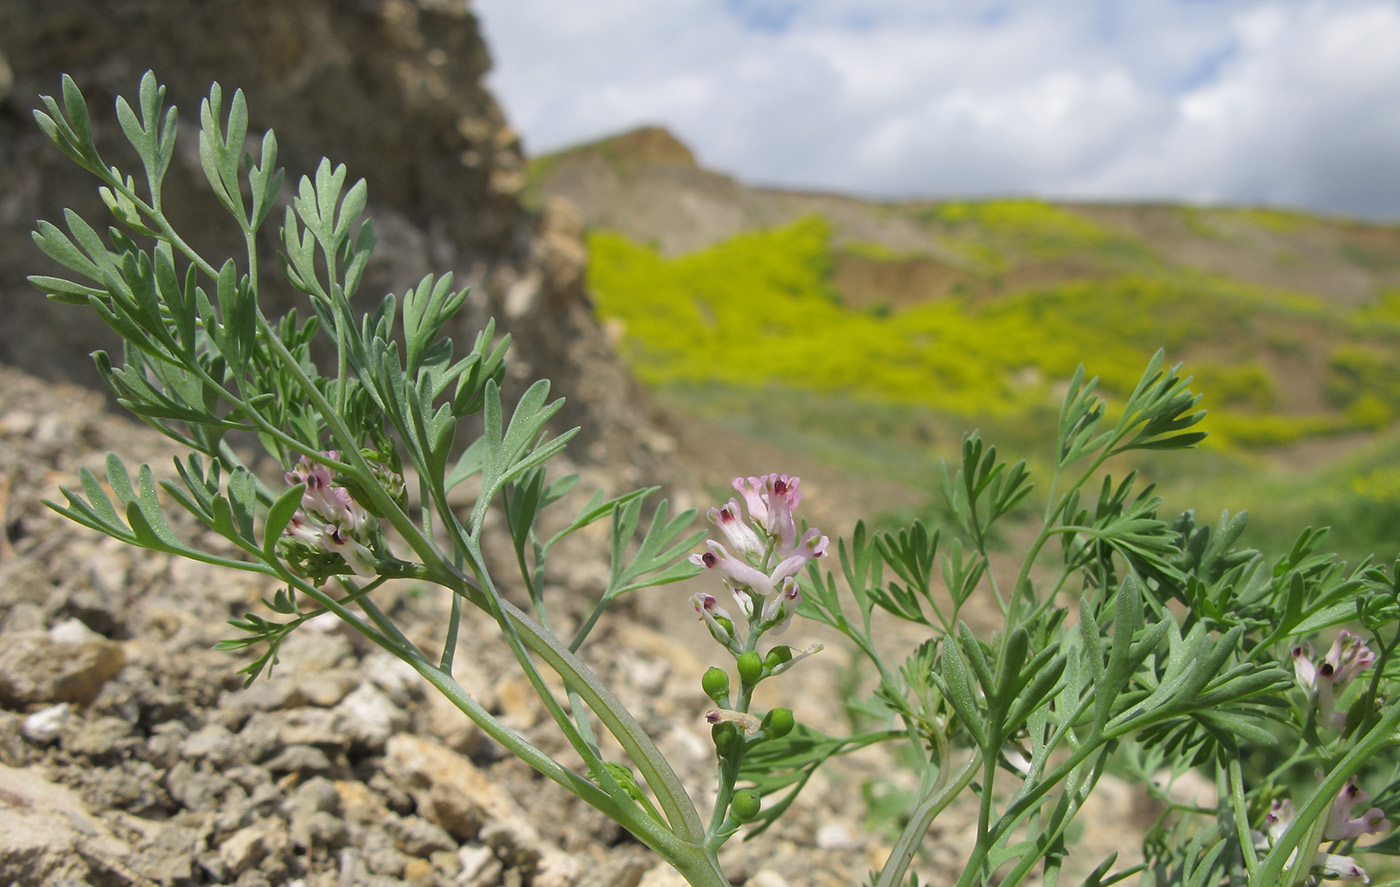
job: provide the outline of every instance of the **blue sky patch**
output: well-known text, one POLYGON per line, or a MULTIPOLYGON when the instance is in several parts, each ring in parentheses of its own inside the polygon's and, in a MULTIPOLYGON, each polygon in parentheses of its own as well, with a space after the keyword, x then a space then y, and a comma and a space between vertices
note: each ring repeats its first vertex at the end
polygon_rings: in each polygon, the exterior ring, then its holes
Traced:
POLYGON ((780 34, 787 31, 800 11, 802 4, 797 0, 723 0, 724 7, 729 14, 743 23, 746 29, 764 33, 780 34))

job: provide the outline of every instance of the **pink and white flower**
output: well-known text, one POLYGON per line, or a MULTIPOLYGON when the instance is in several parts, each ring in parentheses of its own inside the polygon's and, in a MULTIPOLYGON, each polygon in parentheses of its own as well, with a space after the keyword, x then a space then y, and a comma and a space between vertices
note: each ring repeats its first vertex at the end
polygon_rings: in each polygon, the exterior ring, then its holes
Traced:
MULTIPOLYGON (((1347 782, 1334 801, 1323 837, 1326 841, 1353 840, 1368 834, 1380 834, 1390 831, 1391 825, 1379 808, 1371 808, 1358 818, 1352 818, 1353 807, 1364 803, 1370 797, 1353 782, 1347 782)), ((1329 853, 1319 848, 1314 855, 1310 867, 1313 873, 1327 880, 1359 881, 1370 884, 1369 875, 1353 857, 1329 853)), ((1265 821, 1265 834, 1252 832, 1256 849, 1266 850, 1282 837, 1296 816, 1292 803, 1286 799, 1273 801, 1265 821)))
POLYGON ((800 478, 776 473, 762 476, 734 478, 733 487, 739 493, 748 516, 745 520, 739 499, 732 498, 722 506, 709 509, 708 518, 720 530, 730 548, 714 540, 706 540, 706 552, 691 555, 690 562, 716 572, 730 590, 739 608, 755 630, 781 632, 788 626, 802 598, 797 577, 810 561, 826 555, 830 540, 814 527, 799 534, 794 511, 801 501, 800 478))
POLYGON ((1339 792, 1331 810, 1324 838, 1328 840, 1351 840, 1369 834, 1378 834, 1390 831, 1391 824, 1385 817, 1384 812, 1378 808, 1372 807, 1358 817, 1352 817, 1353 808, 1369 800, 1369 795, 1357 786, 1354 781, 1349 781, 1339 792))
POLYGON ((1345 729, 1346 713, 1335 710, 1335 695, 1351 680, 1372 666, 1375 657, 1360 637, 1343 629, 1338 634, 1327 654, 1320 662, 1314 663, 1312 646, 1306 642, 1294 646, 1291 651, 1296 679, 1299 686, 1308 692, 1310 701, 1317 713, 1319 720, 1330 724, 1338 729, 1345 729))
MULTIPOLYGON (((362 506, 355 502, 348 489, 334 484, 328 467, 303 455, 298 463, 283 476, 288 485, 305 484, 301 507, 293 516, 284 531, 284 535, 312 549, 340 556, 357 576, 371 578, 378 574, 377 560, 371 547, 378 529, 377 521, 362 506)), ((334 450, 322 453, 329 461, 339 458, 334 450)))
POLYGON ((723 607, 719 605, 717 599, 712 595, 703 592, 692 595, 692 604, 716 641, 727 646, 733 637, 734 622, 731 616, 723 607))

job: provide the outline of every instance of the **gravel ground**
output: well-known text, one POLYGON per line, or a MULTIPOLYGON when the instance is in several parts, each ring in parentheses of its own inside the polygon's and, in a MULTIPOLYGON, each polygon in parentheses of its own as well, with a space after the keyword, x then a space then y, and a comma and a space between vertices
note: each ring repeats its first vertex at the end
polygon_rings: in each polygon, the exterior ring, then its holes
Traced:
MULTIPOLYGON (((504 752, 403 665, 326 616, 293 634, 273 675, 244 689, 237 669, 249 659, 211 649, 229 630, 226 619, 253 610, 275 589, 257 577, 129 549, 69 522, 42 506, 87 467, 100 474, 108 451, 119 452, 130 467, 148 461, 159 478, 171 472, 172 445, 148 428, 104 412, 101 396, 82 389, 49 384, 0 365, 0 794, 0 884, 275 885, 662 887, 683 883, 629 834, 504 752)), ((717 652, 685 603, 689 589, 672 586, 644 592, 608 613, 584 653, 651 734, 698 800, 706 797, 714 765, 698 678, 717 652)), ((865 790, 905 787, 903 776, 879 752, 867 752, 820 773, 780 825, 752 842, 732 841, 723 857, 733 882, 758 887, 854 885, 884 857, 884 838, 863 828, 865 790)), ((457 679, 483 705, 563 761, 569 755, 486 617, 468 613, 458 654, 457 679)), ((839 730, 843 720, 833 691, 849 660, 830 643, 827 651, 767 686, 806 723, 839 730)), ((1085 870, 1111 850, 1135 846, 1143 812, 1132 794, 1111 783, 1086 832, 1085 870)), ((378 602, 417 643, 439 644, 448 601, 432 589, 403 585, 376 592, 378 602)), ((928 884, 952 883, 973 834, 973 809, 958 806, 936 821, 918 870, 928 884)), ((604 568, 598 539, 582 538, 561 556, 568 569, 554 588, 564 622, 579 619, 604 568)), ((799 624, 785 640, 801 645, 811 640, 799 624)), ((176 522, 187 540, 202 537, 190 522, 176 522)), ((585 487, 607 480, 598 471, 585 471, 585 487)))

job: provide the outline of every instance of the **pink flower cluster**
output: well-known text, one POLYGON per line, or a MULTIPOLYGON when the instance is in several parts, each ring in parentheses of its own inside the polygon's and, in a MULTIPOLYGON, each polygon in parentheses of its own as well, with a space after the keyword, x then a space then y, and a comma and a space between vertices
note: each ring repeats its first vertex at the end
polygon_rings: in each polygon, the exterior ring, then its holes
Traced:
MULTIPOLYGON (((306 484, 301 509, 294 514, 284 533, 314 549, 341 556, 357 576, 370 577, 377 575, 376 559, 368 544, 377 527, 373 519, 364 508, 354 501, 347 489, 333 484, 329 468, 302 456, 298 464, 283 476, 288 485, 306 484)), ((333 461, 339 457, 337 451, 326 451, 322 454, 333 461)))
POLYGON ((1345 729, 1346 713, 1334 710, 1336 693, 1355 677, 1372 666, 1376 657, 1358 636, 1346 630, 1341 630, 1322 662, 1314 663, 1312 646, 1305 642, 1292 648, 1291 653, 1298 685, 1309 693, 1311 704, 1315 707, 1319 721, 1331 724, 1338 729, 1345 729))
MULTIPOLYGON (((722 543, 707 539, 707 552, 690 556, 692 562, 718 573, 745 617, 752 622, 757 608, 757 629, 779 633, 787 627, 802 598, 797 576, 811 559, 825 555, 829 540, 816 529, 809 529, 799 536, 793 513, 801 500, 800 479, 783 474, 771 474, 760 477, 736 478, 732 485, 742 497, 748 514, 745 520, 739 501, 733 497, 723 506, 709 509, 708 517, 735 551, 732 555, 722 543)), ((691 601, 716 638, 724 643, 731 634, 732 619, 711 594, 694 595, 691 601)))
MULTIPOLYGON (((1357 817, 1353 816, 1354 807, 1366 803, 1370 796, 1353 782, 1347 782, 1334 801, 1323 836, 1325 841, 1348 841, 1370 834, 1382 834, 1391 830, 1391 825, 1379 808, 1371 808, 1357 817)), ((1370 882, 1367 873, 1352 857, 1333 854, 1318 850, 1312 862, 1312 870, 1326 879, 1370 882)), ((1274 801, 1266 818, 1265 826, 1268 836, 1255 834, 1259 849, 1264 849, 1281 838, 1296 816, 1291 801, 1285 799, 1274 801)))

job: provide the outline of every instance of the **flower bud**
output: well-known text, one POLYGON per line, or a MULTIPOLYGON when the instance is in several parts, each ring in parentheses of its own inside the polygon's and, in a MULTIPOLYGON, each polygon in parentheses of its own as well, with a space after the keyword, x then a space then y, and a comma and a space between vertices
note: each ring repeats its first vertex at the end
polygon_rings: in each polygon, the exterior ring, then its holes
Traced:
POLYGON ((795 725, 795 721, 792 711, 786 708, 774 708, 763 718, 762 728, 769 738, 780 738, 790 733, 795 725))
POLYGON ((745 686, 754 686, 763 678, 764 664, 756 651, 747 651, 738 658, 737 668, 742 681, 745 686))
POLYGON ((764 664, 771 670, 776 670, 791 660, 793 656, 791 647, 784 645, 779 645, 770 649, 764 659, 764 664))
POLYGON ((736 821, 742 823, 750 822, 760 814, 762 805, 761 798, 757 790, 750 788, 745 788, 734 793, 730 806, 730 815, 736 821))
POLYGON ((727 672, 720 668, 711 665, 702 677, 702 687, 707 697, 720 705, 727 705, 730 688, 730 680, 727 672))

